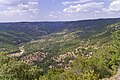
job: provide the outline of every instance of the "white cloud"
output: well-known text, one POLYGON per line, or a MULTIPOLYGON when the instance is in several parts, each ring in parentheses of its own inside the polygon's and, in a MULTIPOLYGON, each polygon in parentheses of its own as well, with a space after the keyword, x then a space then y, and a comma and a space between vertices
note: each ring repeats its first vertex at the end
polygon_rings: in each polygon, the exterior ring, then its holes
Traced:
POLYGON ((104 2, 97 2, 99 3, 95 2, 89 2, 91 3, 79 4, 75 5, 71 5, 67 8, 64 9, 63 12, 91 12, 99 10, 103 8, 104 4, 104 2))
MULTIPOLYGON (((38 3, 38 2, 34 0, 35 1, 30 1, 25 4, 24 5, 24 1, 23 3, 19 3, 19 4, 12 6, 8 6, 7 4, 6 9, 0 11, 0 15, 7 16, 20 15, 28 14, 37 13, 38 7, 37 9, 38 3)), ((9 4, 9 1, 7 0, 4 2, 3 0, 4 4, 6 2, 7 3, 8 2, 9 4)), ((0 1, 2 4, 2 0, 0 1)), ((13 0, 13 1, 14 1, 15 0, 13 0)), ((13 4, 13 3, 12 2, 12 4, 13 4)))
POLYGON ((57 17, 56 12, 52 11, 51 11, 49 15, 48 16, 48 17, 53 18, 57 18, 58 16, 57 17))
POLYGON ((0 4, 4 4, 9 3, 11 2, 8 0, 0 0, 0 4))
POLYGON ((54 18, 57 18, 57 16, 51 14, 47 16, 54 18))
POLYGON ((21 1, 19 0, 0 0, 0 5, 10 5, 17 4, 21 1))
POLYGON ((0 5, 10 4, 10 1, 8 0, 0 0, 0 5))
POLYGON ((120 12, 120 0, 114 0, 114 1, 110 3, 110 5, 107 10, 109 12, 120 12))
POLYGON ((74 4, 83 3, 93 1, 91 0, 76 0, 74 1, 68 1, 62 2, 63 5, 67 5, 74 4))

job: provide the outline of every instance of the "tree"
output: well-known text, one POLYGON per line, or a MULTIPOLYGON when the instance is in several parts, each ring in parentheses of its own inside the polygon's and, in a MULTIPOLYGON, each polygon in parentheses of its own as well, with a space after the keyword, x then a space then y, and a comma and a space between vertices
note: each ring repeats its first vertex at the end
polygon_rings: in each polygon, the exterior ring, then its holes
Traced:
POLYGON ((5 80, 30 80, 37 79, 42 73, 41 69, 40 68, 36 66, 28 65, 24 63, 16 58, 9 57, 5 54, 0 53, 0 79, 5 80))

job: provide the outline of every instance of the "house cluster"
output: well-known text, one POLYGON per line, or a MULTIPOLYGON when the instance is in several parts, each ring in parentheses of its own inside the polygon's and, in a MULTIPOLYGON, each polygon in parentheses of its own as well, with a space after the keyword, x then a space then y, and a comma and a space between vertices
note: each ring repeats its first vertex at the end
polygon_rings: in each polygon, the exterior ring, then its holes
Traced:
POLYGON ((32 63, 34 61, 42 61, 48 54, 49 53, 37 52, 36 53, 30 54, 26 56, 25 56, 21 58, 25 61, 23 62, 27 64, 29 63, 32 63))

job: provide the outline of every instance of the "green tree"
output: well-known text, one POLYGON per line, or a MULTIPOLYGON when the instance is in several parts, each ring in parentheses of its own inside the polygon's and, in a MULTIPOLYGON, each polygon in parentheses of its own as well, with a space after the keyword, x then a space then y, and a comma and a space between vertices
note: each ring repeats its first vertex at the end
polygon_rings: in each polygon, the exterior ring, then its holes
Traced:
POLYGON ((16 58, 9 57, 5 54, 0 53, 0 79, 5 80, 31 80, 36 79, 42 74, 41 71, 42 73, 41 69, 36 66, 28 65, 24 63, 16 58))

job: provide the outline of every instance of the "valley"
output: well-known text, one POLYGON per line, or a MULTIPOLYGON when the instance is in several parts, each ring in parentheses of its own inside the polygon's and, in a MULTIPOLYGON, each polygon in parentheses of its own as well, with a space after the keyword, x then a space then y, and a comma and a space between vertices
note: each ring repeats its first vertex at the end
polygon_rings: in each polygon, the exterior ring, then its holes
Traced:
MULTIPOLYGON (((30 78, 29 79, 25 77, 23 80, 102 80, 100 79, 106 80, 106 78, 109 80, 109 78, 116 75, 120 76, 118 69, 119 69, 120 59, 120 39, 119 41, 120 35, 120 19, 118 18, 112 19, 105 19, 87 20, 64 22, 29 22, 7 23, 0 23, 0 56, 1 65, 0 70, 5 69, 2 74, 10 73, 9 72, 13 74, 13 75, 10 80, 14 78, 14 70, 17 72, 16 75, 23 70, 23 73, 30 78), (3 68, 7 65, 11 65, 11 66, 3 68), (11 69, 7 72, 3 73, 8 69, 11 69), (33 76, 33 78, 32 78, 29 76, 33 76)), ((4 76, 0 74, 0 78, 2 76, 4 79, 4 76)), ((22 80, 22 78, 20 79, 15 79, 17 80, 22 80)), ((20 74, 18 75, 25 76, 21 74, 20 74)))

